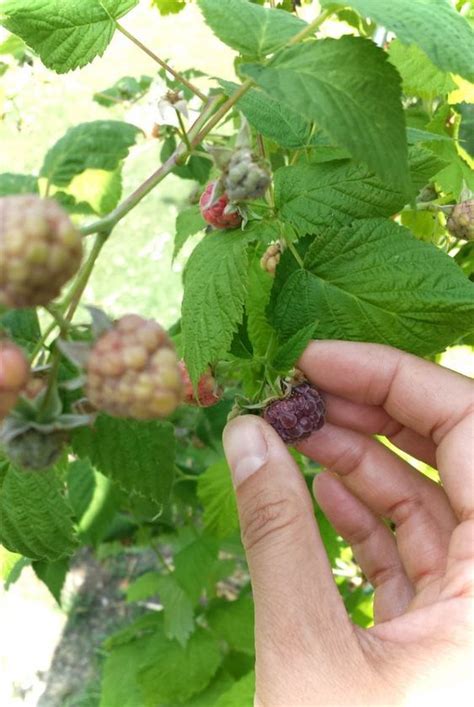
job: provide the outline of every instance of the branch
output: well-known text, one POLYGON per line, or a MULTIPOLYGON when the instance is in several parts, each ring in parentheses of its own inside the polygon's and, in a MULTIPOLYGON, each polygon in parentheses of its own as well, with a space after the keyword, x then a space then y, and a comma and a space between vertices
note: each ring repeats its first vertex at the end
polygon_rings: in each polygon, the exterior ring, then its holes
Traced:
POLYGON ((115 24, 117 29, 126 37, 143 51, 177 80, 189 89, 193 93, 197 96, 204 102, 207 100, 207 96, 204 94, 181 74, 164 61, 145 45, 137 38, 126 30, 121 24, 116 21, 115 24))

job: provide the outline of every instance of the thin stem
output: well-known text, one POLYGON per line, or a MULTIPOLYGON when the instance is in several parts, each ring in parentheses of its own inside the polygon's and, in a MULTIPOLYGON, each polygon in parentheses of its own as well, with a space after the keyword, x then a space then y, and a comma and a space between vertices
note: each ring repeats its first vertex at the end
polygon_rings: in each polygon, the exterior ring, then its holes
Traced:
POLYGON ((44 308, 50 315, 53 319, 56 326, 58 326, 62 333, 67 332, 70 327, 70 322, 66 321, 66 320, 63 316, 62 312, 55 306, 50 304, 45 306, 44 308))
POLYGON ((192 147, 189 141, 189 138, 186 130, 186 126, 184 124, 181 113, 179 110, 175 109, 179 124, 182 138, 186 145, 188 152, 191 153, 192 151, 192 147))
POLYGON ((102 249, 110 234, 110 231, 104 231, 98 233, 92 249, 87 260, 79 273, 74 285, 64 302, 63 306, 67 311, 65 318, 66 322, 71 322, 91 275, 98 257, 102 249))
POLYGON ((226 114, 254 84, 253 79, 248 79, 235 91, 206 124, 204 129, 191 141, 193 147, 197 146, 206 136, 220 121, 226 114))
POLYGON ((207 100, 207 96, 183 76, 164 61, 138 39, 124 28, 121 24, 116 21, 115 24, 117 29, 132 42, 169 73, 177 80, 185 86, 204 102, 207 100))
POLYGON ((315 33, 320 27, 328 18, 332 13, 331 11, 325 10, 312 22, 300 32, 292 37, 285 46, 290 47, 298 43, 307 37, 315 33))
POLYGON ((288 248, 302 269, 304 269, 304 263, 294 245, 291 241, 286 241, 286 244, 288 248))
POLYGON ((47 340, 57 325, 57 321, 53 321, 46 329, 44 333, 38 341, 35 346, 31 354, 30 359, 30 363, 34 363, 35 360, 43 348, 47 340))

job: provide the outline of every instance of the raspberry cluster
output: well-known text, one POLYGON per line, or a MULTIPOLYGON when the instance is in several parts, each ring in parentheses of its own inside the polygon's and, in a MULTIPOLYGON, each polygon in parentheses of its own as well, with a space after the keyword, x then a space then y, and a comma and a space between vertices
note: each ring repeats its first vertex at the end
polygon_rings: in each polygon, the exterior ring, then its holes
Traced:
POLYGON ((96 408, 114 416, 142 420, 166 417, 173 412, 182 400, 183 387, 177 357, 172 343, 164 329, 157 323, 134 314, 130 314, 122 317, 98 339, 88 358, 86 391, 90 401, 96 408))
POLYGON ((319 430, 325 423, 325 403, 319 392, 310 383, 303 383, 293 388, 288 397, 272 402, 264 409, 263 417, 276 431, 285 443, 294 444, 310 436, 314 431, 319 430))
POLYGON ((255 200, 264 196, 271 182, 271 176, 268 168, 255 159, 250 148, 246 147, 242 147, 234 152, 227 167, 227 171, 224 178, 224 184, 225 190, 232 202, 236 202, 250 200, 255 200))
POLYGON ((68 215, 57 202, 34 195, 17 195, 0 198, 0 305, 12 308, 32 307, 47 304, 58 296, 62 287, 78 270, 82 259, 82 243, 80 235, 72 223, 68 215))
POLYGON ((454 237, 469 240, 474 240, 474 200, 470 199, 462 202, 456 205, 450 215, 447 221, 447 226, 448 230, 454 237))
POLYGON ((264 270, 274 277, 276 270, 281 258, 281 246, 277 243, 276 243, 269 246, 260 261, 260 264, 263 270, 264 270))

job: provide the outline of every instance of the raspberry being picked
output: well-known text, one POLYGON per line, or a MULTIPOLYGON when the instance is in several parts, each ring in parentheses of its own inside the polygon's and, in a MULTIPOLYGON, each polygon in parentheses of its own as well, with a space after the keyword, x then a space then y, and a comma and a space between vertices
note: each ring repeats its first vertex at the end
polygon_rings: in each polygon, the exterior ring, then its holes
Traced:
POLYGON ((163 328, 157 323, 134 314, 130 314, 122 317, 99 337, 88 357, 86 390, 89 400, 97 409, 118 417, 142 420, 162 418, 171 414, 182 400, 183 386, 175 350, 172 342, 163 328))
POLYGON ((463 201, 454 207, 447 221, 447 227, 450 234, 457 238, 469 240, 474 240, 474 199, 463 201))
POLYGON ((206 222, 213 226, 214 228, 223 230, 230 229, 235 229, 241 226, 243 220, 241 215, 237 208, 230 204, 229 196, 225 193, 219 194, 219 183, 215 181, 208 184, 200 199, 200 205, 201 213, 206 222))
POLYGON ((181 360, 179 364, 180 371, 184 386, 184 395, 183 402, 190 405, 205 407, 210 407, 220 402, 222 395, 222 391, 219 387, 210 368, 206 370, 199 380, 196 393, 195 392, 185 362, 181 360))
POLYGON ((0 305, 12 308, 34 307, 47 304, 59 295, 62 287, 79 269, 83 253, 81 236, 62 207, 53 200, 41 198, 35 195, 17 195, 0 198, 0 305))
POLYGON ((15 344, 9 341, 4 341, 0 340, 0 419, 6 416, 15 405, 21 391, 27 383, 29 375, 29 364, 22 350, 15 344))
POLYGON ((285 443, 294 444, 310 436, 314 431, 319 430, 325 423, 325 403, 319 392, 311 384, 304 382, 293 388, 287 397, 271 402, 264 408, 263 417, 276 431, 285 443))

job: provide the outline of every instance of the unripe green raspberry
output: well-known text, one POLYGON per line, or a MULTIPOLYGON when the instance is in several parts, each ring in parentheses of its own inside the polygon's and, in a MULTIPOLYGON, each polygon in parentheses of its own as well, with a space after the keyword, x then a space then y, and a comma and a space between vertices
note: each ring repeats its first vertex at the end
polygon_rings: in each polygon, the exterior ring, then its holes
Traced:
POLYGON ((251 200, 263 197, 271 182, 271 177, 269 169, 260 162, 255 159, 250 149, 246 147, 237 150, 230 159, 224 179, 224 188, 231 202, 237 202, 247 200, 251 200))
POLYGON ((17 195, 0 198, 0 305, 12 308, 32 307, 47 304, 59 295, 62 287, 79 269, 83 253, 81 237, 68 215, 58 203, 53 200, 41 198, 35 195, 17 195))
POLYGON ((454 237, 467 240, 474 240, 474 199, 470 199, 462 202, 456 205, 452 211, 447 221, 447 226, 448 230, 454 237))
POLYGON ((38 471, 47 469, 53 466, 61 456, 67 439, 67 434, 63 431, 56 431, 45 433, 39 431, 35 429, 29 429, 3 444, 8 457, 14 466, 27 471, 38 471))
POLYGON ((87 394, 90 401, 97 409, 114 416, 141 420, 162 418, 171 414, 182 400, 183 385, 178 366, 178 361, 173 344, 162 327, 154 321, 144 319, 138 315, 130 314, 124 316, 99 338, 91 351, 87 365, 87 394))

